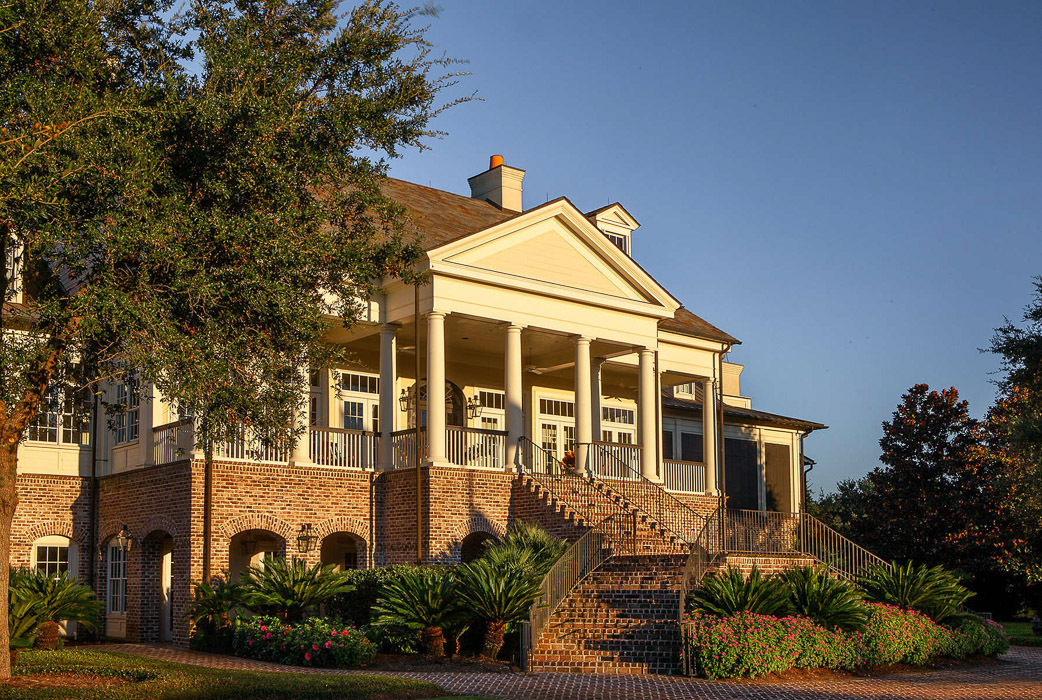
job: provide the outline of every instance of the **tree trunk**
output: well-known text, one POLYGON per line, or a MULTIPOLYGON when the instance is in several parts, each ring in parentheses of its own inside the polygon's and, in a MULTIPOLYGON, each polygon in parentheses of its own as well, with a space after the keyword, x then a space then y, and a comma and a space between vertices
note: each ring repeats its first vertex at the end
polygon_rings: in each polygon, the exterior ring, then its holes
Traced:
POLYGON ((504 634, 505 624, 501 622, 491 621, 486 622, 486 628, 484 636, 484 644, 482 652, 482 656, 490 660, 496 660, 504 642, 504 634))
POLYGON ((0 679, 8 679, 11 675, 10 655, 6 652, 10 649, 8 606, 9 569, 12 525, 18 500, 15 478, 17 470, 17 456, 18 440, 4 439, 0 445, 0 679))
POLYGON ((445 655, 444 644, 445 646, 445 637, 442 628, 438 627, 427 627, 422 630, 420 638, 421 652, 427 655, 441 657, 445 655))

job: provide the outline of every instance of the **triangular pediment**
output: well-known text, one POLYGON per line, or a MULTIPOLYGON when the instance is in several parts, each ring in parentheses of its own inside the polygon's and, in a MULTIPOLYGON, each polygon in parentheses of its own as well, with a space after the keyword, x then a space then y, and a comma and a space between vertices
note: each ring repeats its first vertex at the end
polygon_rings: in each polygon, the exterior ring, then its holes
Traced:
POLYGON ((674 307, 675 300, 626 255, 616 247, 581 213, 566 201, 553 202, 489 229, 430 251, 432 265, 437 269, 454 268, 506 280, 527 288, 557 288, 559 294, 572 293, 597 296, 666 309, 674 307))

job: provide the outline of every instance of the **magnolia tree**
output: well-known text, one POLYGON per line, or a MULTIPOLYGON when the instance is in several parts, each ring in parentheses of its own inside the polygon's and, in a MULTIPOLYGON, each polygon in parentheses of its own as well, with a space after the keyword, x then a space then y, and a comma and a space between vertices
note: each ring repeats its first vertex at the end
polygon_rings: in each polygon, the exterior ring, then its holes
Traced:
MULTIPOLYGON (((417 250, 403 233, 401 210, 380 193, 386 159, 433 136, 430 120, 448 105, 438 94, 455 83, 446 59, 432 59, 416 14, 376 0, 343 12, 335 0, 195 0, 173 15, 170 0, 12 0, 0 5, 0 54, 2 121, 0 136, 0 230, 5 263, 0 360, 0 562, 9 560, 11 526, 18 500, 15 482, 20 442, 44 402, 85 383, 98 393, 105 380, 151 385, 197 419, 199 446, 232 437, 246 424, 262 442, 294 440, 291 424, 305 393, 303 369, 336 361, 341 350, 321 341, 332 323, 354 323, 379 278, 409 275, 417 250)), ((0 646, 7 646, 6 606, 0 605, 0 646)), ((7 596, 7 566, 0 566, 0 601, 7 596)), ((0 653, 0 678, 9 675, 8 655, 0 653)))

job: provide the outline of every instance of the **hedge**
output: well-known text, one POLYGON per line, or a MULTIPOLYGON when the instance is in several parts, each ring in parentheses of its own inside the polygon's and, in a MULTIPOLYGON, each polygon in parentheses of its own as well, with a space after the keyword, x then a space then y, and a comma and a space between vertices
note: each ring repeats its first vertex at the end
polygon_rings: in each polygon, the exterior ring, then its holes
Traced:
POLYGON ((350 626, 336 625, 328 620, 320 618, 310 618, 298 623, 289 624, 269 615, 238 622, 235 628, 233 644, 234 652, 237 656, 292 665, 334 668, 364 667, 376 654, 376 646, 370 643, 363 633, 350 626))
POLYGON ((942 627, 920 613, 880 604, 867 604, 871 609, 868 622, 861 632, 848 632, 827 629, 806 618, 796 617, 779 618, 751 613, 743 613, 724 618, 695 613, 688 617, 689 623, 684 626, 685 645, 698 675, 711 678, 755 677, 792 668, 821 668, 844 669, 900 663, 922 666, 934 658, 943 656, 962 658, 979 654, 995 655, 1008 649, 1008 641, 1000 626, 990 622, 966 620, 954 629, 942 627))

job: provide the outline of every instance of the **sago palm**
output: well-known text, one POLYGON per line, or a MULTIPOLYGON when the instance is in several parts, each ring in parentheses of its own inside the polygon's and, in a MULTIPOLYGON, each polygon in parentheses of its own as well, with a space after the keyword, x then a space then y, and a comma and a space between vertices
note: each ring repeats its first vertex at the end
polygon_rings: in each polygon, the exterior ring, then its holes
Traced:
POLYGON ((706 577, 702 581, 701 588, 689 596, 689 604, 692 609, 726 618, 739 612, 750 612, 765 615, 784 615, 788 608, 787 591, 776 577, 763 577, 757 566, 754 565, 748 578, 744 576, 741 569, 729 565, 726 570, 706 577))
POLYGON ((186 616, 195 627, 207 627, 214 631, 228 624, 230 611, 242 602, 242 587, 221 578, 216 578, 209 582, 203 582, 196 585, 194 591, 194 597, 189 606, 186 616))
POLYGON ((893 561, 889 569, 881 564, 873 565, 860 582, 871 600, 921 612, 939 623, 951 623, 968 615, 962 608, 963 604, 974 594, 960 584, 957 576, 939 566, 931 567, 914 564, 910 561, 903 565, 893 561))
POLYGON ((458 597, 461 607, 485 624, 484 640, 482 654, 486 658, 495 659, 503 645, 504 630, 507 624, 527 617, 531 606, 541 593, 539 582, 535 581, 529 573, 515 567, 498 566, 488 560, 480 559, 459 568, 457 585, 458 597))
POLYGON ((536 523, 516 522, 501 539, 486 544, 486 549, 482 558, 503 566, 511 565, 529 571, 532 577, 538 580, 542 578, 564 553, 568 547, 568 543, 563 539, 553 536, 536 523))
POLYGON ((862 629, 868 620, 868 609, 862 601, 862 595, 849 582, 833 577, 827 567, 804 566, 792 568, 781 574, 780 578, 787 588, 790 611, 794 614, 809 618, 826 627, 854 631, 862 629))
POLYGON ((12 636, 23 637, 32 635, 43 623, 51 621, 75 621, 88 630, 96 629, 103 605, 96 598, 92 589, 64 572, 49 574, 40 570, 11 570, 12 575, 9 586, 10 610, 14 610, 18 618, 16 624, 19 629, 13 631, 12 636))
POLYGON ((444 656, 445 630, 451 630, 455 638, 464 632, 459 623, 462 616, 456 604, 451 573, 428 571, 408 571, 399 578, 384 585, 380 597, 371 610, 377 624, 391 628, 404 628, 419 633, 421 653, 434 656, 444 656))
POLYGON ((309 567, 304 560, 295 558, 289 562, 281 558, 265 559, 262 566, 250 567, 243 575, 242 595, 244 604, 252 610, 283 616, 289 623, 301 620, 306 612, 317 610, 318 606, 335 595, 354 591, 354 586, 349 581, 349 575, 338 571, 334 565, 315 564, 309 567))

